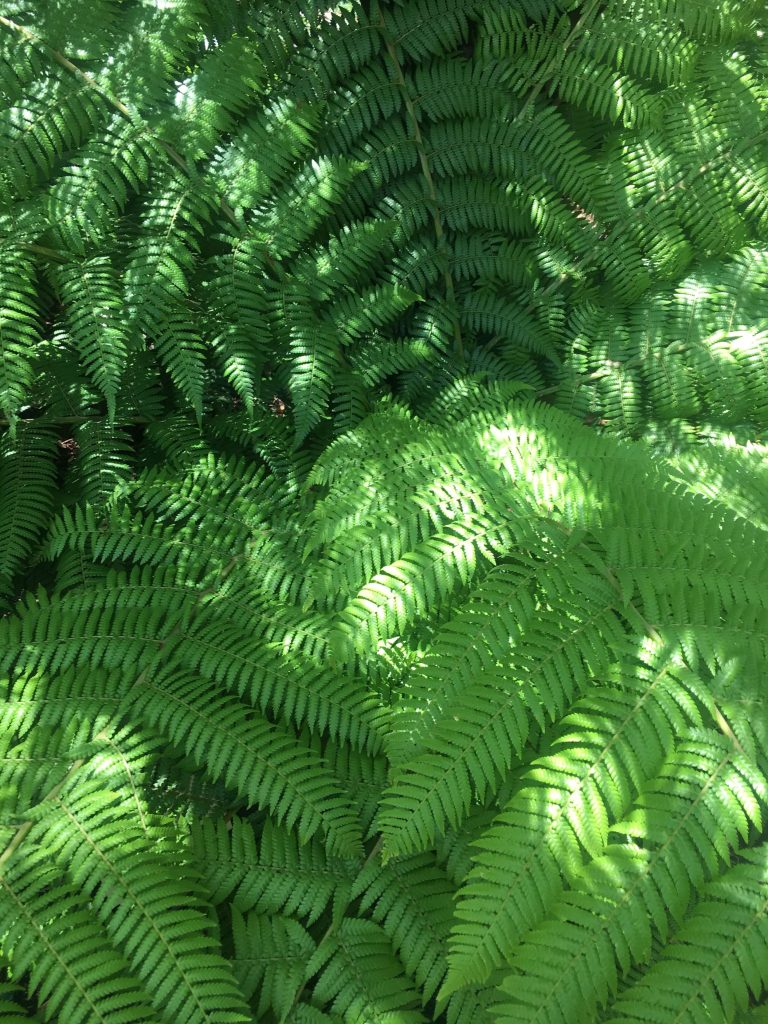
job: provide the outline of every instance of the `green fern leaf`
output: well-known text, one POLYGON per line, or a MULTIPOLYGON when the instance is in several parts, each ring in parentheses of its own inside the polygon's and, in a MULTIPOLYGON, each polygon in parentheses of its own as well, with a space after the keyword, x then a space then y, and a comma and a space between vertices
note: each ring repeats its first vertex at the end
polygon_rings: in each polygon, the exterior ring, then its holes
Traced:
POLYGON ((31 355, 38 338, 37 314, 35 306, 34 269, 32 262, 23 252, 6 249, 3 253, 0 275, 0 407, 7 418, 13 421, 21 407, 27 399, 32 378, 32 364, 31 355))
POLYGON ((127 358, 128 339, 125 331, 123 309, 116 276, 107 257, 95 257, 81 263, 68 266, 57 275, 62 301, 65 305, 71 335, 85 370, 106 400, 110 422, 114 419, 117 393, 127 358))
POLYGON ((0 441, 0 488, 4 498, 0 514, 0 593, 6 598, 11 596, 14 576, 33 553, 54 508, 56 490, 55 440, 51 433, 25 425, 18 430, 15 439, 7 433, 0 441))
POLYGON ((359 826, 346 798, 320 759, 314 757, 289 731, 267 722, 246 705, 224 695, 213 698, 205 681, 185 672, 166 672, 144 682, 134 700, 134 707, 152 726, 166 733, 171 741, 195 758, 215 781, 219 778, 250 801, 269 809, 279 820, 296 829, 304 841, 322 829, 326 837, 330 851, 350 855, 358 853, 360 840, 359 826))
POLYGON ((393 954, 385 933, 374 922, 347 917, 335 932, 322 942, 307 964, 307 975, 319 975, 314 984, 313 1001, 321 1006, 328 1006, 332 1013, 338 1013, 347 1024, 356 1024, 361 1018, 379 1024, 385 1024, 395 1016, 404 1024, 421 1024, 425 1019, 417 1008, 418 998, 393 954))
POLYGON ((25 1010, 16 997, 19 991, 15 986, 8 984, 0 984, 0 1020, 7 1024, 27 1024, 31 1021, 40 1020, 36 1016, 25 1010))
POLYGON ((744 854, 746 863, 738 864, 716 881, 709 883, 700 902, 659 961, 650 968, 646 976, 620 996, 607 1016, 607 1021, 698 1021, 703 1006, 712 1020, 725 1022, 747 1007, 750 994, 757 997, 765 984, 765 962, 761 955, 766 939, 765 847, 759 847, 744 854), (654 992, 657 1010, 652 1019, 649 1014, 647 993, 654 992))
POLYGON ((3 936, 4 948, 13 948, 14 962, 20 974, 29 974, 29 990, 46 1003, 48 1013, 81 1024, 156 1024, 159 1020, 140 985, 130 974, 127 963, 114 949, 105 931, 94 921, 86 900, 51 863, 47 851, 26 845, 23 857, 5 863, 0 881, 0 898, 4 911, 3 936))
POLYGON ((652 930, 667 942, 670 923, 683 919, 693 889, 699 888, 729 857, 730 850, 745 840, 749 830, 740 819, 743 813, 761 828, 760 802, 764 800, 765 780, 721 738, 709 733, 681 743, 665 765, 662 774, 643 791, 628 822, 613 826, 613 831, 631 838, 631 844, 611 846, 587 867, 574 886, 554 908, 552 917, 528 935, 510 957, 511 972, 500 985, 504 996, 514 999, 498 1010, 499 1021, 573 1021, 593 1018, 597 1005, 604 1005, 632 963, 645 963, 651 956, 652 930))
POLYGON ((227 964, 207 935, 207 921, 202 906, 178 876, 178 867, 159 858, 152 844, 132 822, 132 807, 120 792, 107 789, 99 777, 87 784, 74 778, 61 795, 44 803, 31 834, 66 870, 77 887, 87 893, 94 911, 116 946, 122 951, 151 997, 156 1012, 169 1022, 181 1019, 208 1024, 236 1024, 249 1018, 227 964))
POLYGON ((352 862, 329 856, 316 838, 300 844, 297 835, 268 821, 258 839, 247 822, 235 815, 230 827, 223 821, 194 820, 191 825, 190 838, 195 862, 201 871, 206 889, 214 903, 229 901, 242 915, 252 910, 261 915, 299 916, 311 925, 319 919, 329 905, 344 907, 350 900, 352 862))
POLYGON ((232 924, 234 951, 233 968, 243 993, 249 999, 256 997, 256 1012, 260 1018, 270 1010, 281 1020, 285 1020, 304 982, 307 962, 315 951, 315 943, 311 936, 299 923, 288 918, 276 916, 265 917, 252 913, 245 918, 234 909, 232 924))

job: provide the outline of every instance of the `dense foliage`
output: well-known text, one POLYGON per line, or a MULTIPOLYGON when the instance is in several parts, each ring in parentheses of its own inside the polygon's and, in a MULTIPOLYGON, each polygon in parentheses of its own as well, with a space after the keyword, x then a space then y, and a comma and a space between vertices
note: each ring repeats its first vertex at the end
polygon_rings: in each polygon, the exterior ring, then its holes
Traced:
POLYGON ((768 715, 763 687, 768 641, 768 242, 768 19, 759 0, 353 0, 329 8, 298 0, 8 0, 0 14, 0 672, 0 1021, 69 1024, 513 1024, 768 1021, 768 715))

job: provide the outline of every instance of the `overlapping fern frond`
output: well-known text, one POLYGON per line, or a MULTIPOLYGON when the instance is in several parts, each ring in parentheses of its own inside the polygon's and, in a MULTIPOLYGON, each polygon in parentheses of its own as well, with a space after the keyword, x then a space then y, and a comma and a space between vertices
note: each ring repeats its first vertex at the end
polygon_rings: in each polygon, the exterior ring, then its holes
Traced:
MULTIPOLYGON (((197 971, 219 971, 212 1004, 234 1022, 248 998, 258 1013, 299 1021, 314 1008, 348 1021, 397 1013, 409 1020, 590 1020, 598 1010, 643 1019, 644 968, 650 985, 682 942, 698 942, 712 899, 725 900, 762 841, 768 786, 760 680, 766 645, 762 529, 678 482, 678 465, 593 434, 565 414, 524 400, 491 395, 456 409, 456 425, 433 425, 391 408, 331 445, 308 477, 316 498, 299 518, 273 480, 236 462, 206 457, 182 475, 152 471, 125 487, 102 522, 90 511, 62 514, 43 553, 56 560, 68 549, 107 572, 52 598, 32 595, 1 628, 14 740, 3 763, 4 778, 25 780, 7 805, 6 834, 31 922, 53 863, 69 878, 73 898, 93 901, 96 918, 82 926, 103 928, 144 1003, 176 1021, 183 1003, 152 1002, 173 970, 185 970, 176 995, 216 1021, 193 989, 197 971), (197 792, 200 780, 220 789, 225 816, 191 794, 187 825, 169 817, 155 788, 162 777, 197 792), (183 935, 175 959, 150 953, 163 921, 183 935), (380 437, 399 438, 395 449, 374 455, 380 437), (244 613, 251 632, 237 632, 244 613)), ((760 943, 758 897, 731 909, 740 965, 752 963, 760 943)), ((715 984, 726 1007, 743 1007, 761 991, 761 975, 746 967, 715 984)), ((670 1021, 694 990, 670 980, 670 1021)), ((102 998, 116 998, 117 973, 102 998)), ((690 986, 708 984, 692 970, 690 986)))
MULTIPOLYGON (((410 342, 422 388, 434 377, 434 358, 451 355, 453 380, 476 351, 495 350, 494 377, 545 383, 564 352, 566 390, 603 372, 593 401, 580 389, 578 410, 634 431, 645 403, 659 416, 657 357, 629 341, 620 357, 602 351, 607 314, 642 321, 649 290, 668 287, 697 261, 733 254, 762 231, 767 207, 764 138, 766 107, 758 3, 698 5, 689 2, 556 5, 451 3, 353 3, 323 11, 296 2, 244 12, 179 0, 169 6, 101 4, 91 18, 68 18, 48 3, 34 18, 28 5, 11 5, 4 16, 2 41, 8 106, 3 123, 9 151, 1 230, 7 240, 3 406, 12 419, 28 399, 33 373, 30 350, 50 331, 45 311, 54 292, 83 368, 107 403, 110 419, 127 349, 148 349, 198 415, 232 389, 250 410, 271 399, 270 386, 290 397, 298 442, 331 417, 337 431, 354 425, 369 409, 367 379, 401 391, 402 345, 410 342), (100 298, 87 300, 78 279, 97 288, 100 298), (124 286, 107 285, 115 262, 124 286)), ((684 418, 692 413, 681 382, 670 397, 684 418)), ((747 326, 756 360, 764 346, 754 319, 747 326)), ((719 415, 718 401, 705 394, 699 400, 719 415)), ((682 341, 663 337, 664 350, 682 341)))
POLYGON ((767 721, 763 689, 768 642, 765 433, 768 56, 764 4, 731 0, 346 0, 342 3, 10 0, 0 15, 0 810, 0 1019, 82 1024, 420 1024, 756 1021, 765 1017, 767 721))

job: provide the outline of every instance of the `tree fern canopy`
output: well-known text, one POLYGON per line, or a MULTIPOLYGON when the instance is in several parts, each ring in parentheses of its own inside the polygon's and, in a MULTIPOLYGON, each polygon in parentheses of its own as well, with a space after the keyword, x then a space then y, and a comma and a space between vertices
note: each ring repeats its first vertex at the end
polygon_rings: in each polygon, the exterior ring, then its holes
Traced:
POLYGON ((0 16, 0 1018, 66 1024, 581 1024, 745 1024, 768 1019, 768 718, 763 691, 768 641, 768 299, 768 18, 760 0, 345 0, 331 7, 299 0, 9 0, 0 16))

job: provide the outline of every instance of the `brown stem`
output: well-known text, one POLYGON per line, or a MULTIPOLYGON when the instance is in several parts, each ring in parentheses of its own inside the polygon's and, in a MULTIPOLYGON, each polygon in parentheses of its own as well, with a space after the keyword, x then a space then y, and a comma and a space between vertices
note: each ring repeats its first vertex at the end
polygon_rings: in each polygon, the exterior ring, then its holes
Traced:
POLYGON ((21 242, 20 248, 46 257, 46 258, 55 260, 59 262, 69 262, 69 256, 56 250, 34 243, 21 242))
POLYGON ((434 229, 439 249, 446 254, 446 263, 443 273, 446 295, 453 311, 453 329, 455 353, 460 359, 464 359, 464 348, 453 279, 448 262, 444 232, 436 188, 420 128, 418 113, 408 90, 404 74, 393 42, 387 33, 383 14, 379 8, 379 20, 378 25, 389 57, 395 72, 395 83, 401 90, 410 122, 422 172, 428 191, 434 229))
MULTIPOLYGON (((89 422, 98 422, 103 420, 103 416, 70 416, 51 418, 41 417, 28 418, 20 417, 13 421, 13 425, 25 424, 56 425, 78 425, 89 422)), ((136 425, 148 424, 156 421, 146 417, 131 417, 119 420, 121 424, 136 425)), ((0 417, 0 428, 11 426, 11 421, 0 417)))

